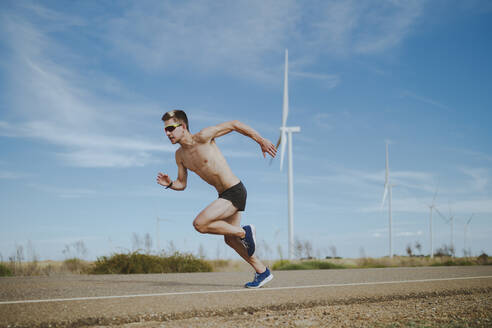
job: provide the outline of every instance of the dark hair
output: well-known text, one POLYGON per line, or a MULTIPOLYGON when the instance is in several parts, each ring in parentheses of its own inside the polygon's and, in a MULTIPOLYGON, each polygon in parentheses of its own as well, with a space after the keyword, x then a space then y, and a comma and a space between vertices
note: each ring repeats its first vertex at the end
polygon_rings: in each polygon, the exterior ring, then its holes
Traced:
POLYGON ((187 125, 186 126, 186 128, 189 132, 189 128, 188 119, 186 114, 184 111, 176 109, 177 110, 173 110, 166 113, 162 116, 162 121, 171 120, 169 119, 174 119, 180 123, 187 125))

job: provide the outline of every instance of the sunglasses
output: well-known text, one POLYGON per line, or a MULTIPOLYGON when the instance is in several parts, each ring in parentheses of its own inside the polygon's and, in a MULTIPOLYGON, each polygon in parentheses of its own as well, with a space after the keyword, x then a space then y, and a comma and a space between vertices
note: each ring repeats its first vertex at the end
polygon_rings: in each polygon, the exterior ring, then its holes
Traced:
POLYGON ((179 123, 175 124, 169 125, 165 127, 165 131, 169 132, 173 132, 176 128, 182 125, 181 123, 179 123))

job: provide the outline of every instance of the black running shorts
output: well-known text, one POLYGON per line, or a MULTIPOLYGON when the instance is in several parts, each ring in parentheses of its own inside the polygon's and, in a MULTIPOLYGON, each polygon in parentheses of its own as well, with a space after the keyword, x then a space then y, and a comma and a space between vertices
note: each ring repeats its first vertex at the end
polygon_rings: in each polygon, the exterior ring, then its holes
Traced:
POLYGON ((239 182, 239 183, 235 185, 221 193, 220 193, 218 197, 221 198, 226 199, 232 202, 232 203, 238 210, 239 211, 244 211, 245 209, 246 203, 247 193, 246 189, 242 183, 243 182, 239 182))

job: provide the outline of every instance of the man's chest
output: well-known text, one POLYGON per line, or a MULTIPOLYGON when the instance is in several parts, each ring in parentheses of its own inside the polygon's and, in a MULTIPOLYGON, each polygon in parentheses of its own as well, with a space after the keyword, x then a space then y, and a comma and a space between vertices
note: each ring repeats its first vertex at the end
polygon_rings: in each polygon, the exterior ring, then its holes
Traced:
POLYGON ((212 161, 214 157, 213 155, 214 151, 210 145, 199 145, 192 148, 184 150, 182 153, 182 159, 184 166, 190 170, 195 171, 199 170, 208 165, 212 161))

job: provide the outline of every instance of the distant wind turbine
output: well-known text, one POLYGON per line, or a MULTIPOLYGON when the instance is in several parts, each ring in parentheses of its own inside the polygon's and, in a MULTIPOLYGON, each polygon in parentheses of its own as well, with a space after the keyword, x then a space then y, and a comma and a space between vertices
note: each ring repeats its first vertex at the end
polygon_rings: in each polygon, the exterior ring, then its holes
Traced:
POLYGON ((430 219, 429 223, 430 231, 430 257, 433 258, 434 256, 433 239, 432 220, 433 211, 434 209, 438 210, 437 209, 435 205, 435 200, 437 196, 438 191, 437 187, 431 204, 429 205, 428 206, 430 210, 430 219))
POLYGON ((464 229, 464 245, 465 257, 468 253, 468 256, 471 256, 471 246, 469 250, 467 248, 467 237, 469 224, 470 224, 472 219, 474 215, 475 214, 472 214, 466 223, 464 229))
POLYGON ((456 256, 455 255, 454 238, 454 220, 455 218, 451 210, 451 205, 449 205, 449 220, 451 232, 451 247, 452 257, 456 256))
POLYGON ((385 178, 384 191, 381 206, 383 208, 387 194, 388 195, 388 199, 389 221, 389 255, 391 259, 393 257, 392 242, 392 189, 393 185, 390 180, 389 167, 389 152, 388 148, 390 142, 386 141, 386 163, 385 178))
POLYGON ((289 108, 288 89, 288 51, 286 48, 285 53, 284 87, 282 117, 282 125, 280 129, 280 135, 276 146, 277 150, 279 146, 281 146, 280 159, 280 170, 282 170, 286 143, 288 143, 288 235, 288 249, 289 259, 293 259, 294 251, 294 212, 293 179, 293 166, 292 143, 292 133, 297 133, 301 131, 300 127, 286 127, 289 108))
MULTIPOLYGON (((436 211, 443 220, 445 223, 450 224, 451 230, 451 243, 450 247, 451 254, 454 258, 453 232, 453 219, 455 218, 450 215, 449 219, 448 217, 447 219, 436 207, 435 209, 436 211)), ((450 209, 450 213, 451 215, 451 211, 450 209)))

